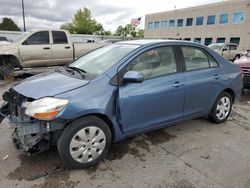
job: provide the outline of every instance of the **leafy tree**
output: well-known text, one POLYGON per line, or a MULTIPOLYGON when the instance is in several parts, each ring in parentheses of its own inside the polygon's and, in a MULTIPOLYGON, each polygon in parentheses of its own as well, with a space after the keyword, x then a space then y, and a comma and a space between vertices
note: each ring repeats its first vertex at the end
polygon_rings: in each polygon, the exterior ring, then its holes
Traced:
POLYGON ((90 10, 86 8, 82 9, 80 9, 76 12, 72 21, 74 22, 70 23, 67 23, 61 26, 61 29, 65 29, 69 31, 70 33, 83 34, 97 34, 101 35, 104 33, 104 29, 102 25, 94 20, 92 17, 90 10))
POLYGON ((136 31, 135 27, 134 27, 130 24, 128 24, 124 27, 120 25, 120 27, 119 25, 115 33, 116 36, 127 36, 140 37, 140 39, 142 35, 143 37, 143 35, 142 31, 144 30, 142 30, 136 31))
POLYGON ((20 31, 20 29, 16 24, 11 18, 4 17, 2 22, 0 24, 0 30, 11 31, 20 31))
POLYGON ((116 36, 123 36, 125 34, 125 30, 124 30, 123 26, 120 25, 120 27, 119 25, 115 33, 116 36))

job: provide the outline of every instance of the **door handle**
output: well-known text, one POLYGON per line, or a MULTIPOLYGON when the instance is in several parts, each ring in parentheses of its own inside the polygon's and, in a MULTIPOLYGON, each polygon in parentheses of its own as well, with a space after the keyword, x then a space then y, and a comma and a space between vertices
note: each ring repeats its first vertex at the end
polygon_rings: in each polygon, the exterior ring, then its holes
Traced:
POLYGON ((46 50, 50 50, 50 47, 45 47, 42 49, 46 50))
POLYGON ((72 47, 68 46, 66 47, 64 48, 66 49, 70 49, 72 47))
POLYGON ((177 88, 183 86, 184 84, 178 81, 176 81, 172 86, 177 88))

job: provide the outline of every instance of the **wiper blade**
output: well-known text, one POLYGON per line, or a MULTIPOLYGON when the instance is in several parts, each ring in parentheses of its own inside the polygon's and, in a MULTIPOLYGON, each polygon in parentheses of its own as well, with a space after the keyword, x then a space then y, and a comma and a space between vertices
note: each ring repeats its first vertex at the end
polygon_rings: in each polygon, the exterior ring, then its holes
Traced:
POLYGON ((72 67, 68 66, 67 68, 72 69, 76 71, 83 72, 84 73, 88 73, 86 71, 77 67, 72 67))
POLYGON ((65 69, 66 71, 71 73, 73 76, 74 72, 74 71, 78 72, 84 80, 85 77, 86 76, 82 73, 86 73, 87 72, 81 69, 76 67, 72 67, 66 66, 65 69))

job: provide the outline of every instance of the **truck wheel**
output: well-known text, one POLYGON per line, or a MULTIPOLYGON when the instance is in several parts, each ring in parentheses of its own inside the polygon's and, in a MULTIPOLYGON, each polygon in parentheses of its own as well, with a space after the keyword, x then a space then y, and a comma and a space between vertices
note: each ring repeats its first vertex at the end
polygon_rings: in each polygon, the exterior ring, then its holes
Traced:
POLYGON ((13 76, 14 74, 14 67, 13 66, 9 64, 4 64, 6 65, 1 65, 0 68, 0 75, 1 77, 8 76, 13 76))
POLYGON ((110 149, 111 143, 112 138, 110 129, 108 125, 104 121, 97 117, 93 116, 88 116, 90 117, 85 117, 77 120, 69 124, 64 130, 57 144, 58 151, 61 158, 64 162, 67 167, 74 168, 84 168, 98 164, 106 155, 110 149))
POLYGON ((231 112, 232 106, 232 97, 229 93, 225 92, 222 92, 217 98, 211 111, 209 115, 209 119, 213 122, 218 124, 221 123, 225 122, 228 118, 231 112))

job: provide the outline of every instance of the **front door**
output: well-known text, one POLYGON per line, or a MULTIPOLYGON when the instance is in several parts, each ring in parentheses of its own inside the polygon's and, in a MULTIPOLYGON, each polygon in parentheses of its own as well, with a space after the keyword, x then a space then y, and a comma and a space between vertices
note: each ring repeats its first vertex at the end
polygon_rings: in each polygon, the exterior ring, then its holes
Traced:
POLYGON ((185 83, 183 73, 178 72, 175 55, 174 51, 172 47, 158 47, 144 52, 138 56, 123 69, 124 72, 131 71, 136 71, 143 74, 145 80, 141 83, 134 83, 122 84, 119 88, 119 104, 122 127, 125 133, 130 133, 147 129, 151 129, 164 124, 174 122, 183 117, 183 109, 185 90, 185 83))
POLYGON ((24 67, 46 66, 48 66, 52 65, 52 57, 50 41, 49 32, 47 31, 41 31, 35 33, 28 37, 28 39, 23 42, 19 47, 19 53, 24 67))

